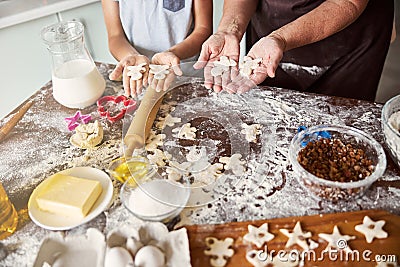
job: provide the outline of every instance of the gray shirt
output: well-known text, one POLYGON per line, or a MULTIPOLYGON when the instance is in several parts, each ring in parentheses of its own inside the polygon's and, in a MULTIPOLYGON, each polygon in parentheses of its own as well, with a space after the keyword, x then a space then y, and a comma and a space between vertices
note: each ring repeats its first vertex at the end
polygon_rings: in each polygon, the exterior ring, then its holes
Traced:
POLYGON ((164 51, 182 41, 193 31, 192 0, 116 0, 119 2, 120 18, 125 33, 129 41, 138 51, 138 52, 151 58, 155 53, 164 51))

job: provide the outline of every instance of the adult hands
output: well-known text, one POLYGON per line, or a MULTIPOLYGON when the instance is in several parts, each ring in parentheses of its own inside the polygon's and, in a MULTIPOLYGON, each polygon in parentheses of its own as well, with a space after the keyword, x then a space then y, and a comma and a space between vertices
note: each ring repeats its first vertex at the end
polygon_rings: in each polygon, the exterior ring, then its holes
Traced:
POLYGON ((231 80, 231 76, 229 72, 221 76, 217 76, 215 77, 211 75, 211 70, 213 67, 213 62, 219 60, 220 56, 225 56, 238 62, 240 50, 240 44, 239 40, 237 36, 233 34, 224 32, 217 32, 208 38, 206 42, 203 43, 201 52, 198 61, 194 64, 194 68, 197 69, 204 68, 204 80, 205 78, 204 86, 209 89, 212 88, 217 92, 220 92, 231 80))
POLYGON ((158 65, 167 65, 171 66, 172 71, 168 70, 169 72, 164 79, 154 79, 155 75, 151 72, 149 74, 149 83, 157 92, 166 91, 168 90, 169 86, 174 79, 176 75, 180 76, 183 74, 180 65, 180 58, 170 51, 163 51, 165 52, 156 53, 152 58, 152 63, 158 65))
POLYGON ((116 66, 114 70, 110 73, 109 78, 111 80, 121 80, 122 76, 123 85, 126 96, 130 96, 135 97, 142 92, 142 87, 147 85, 148 79, 148 67, 150 60, 146 56, 137 54, 139 55, 130 55, 123 58, 116 66), (135 66, 142 63, 146 63, 145 67, 146 71, 143 74, 143 78, 137 80, 131 79, 128 75, 129 69, 126 67, 131 66, 135 66))
POLYGON ((279 36, 272 34, 262 38, 256 43, 253 46, 247 55, 253 59, 261 58, 262 60, 258 67, 254 69, 253 73, 248 76, 249 77, 240 75, 235 77, 231 83, 227 85, 227 91, 235 93, 243 93, 248 91, 256 85, 261 83, 268 77, 275 78, 275 72, 283 56, 286 45, 285 41, 279 36))

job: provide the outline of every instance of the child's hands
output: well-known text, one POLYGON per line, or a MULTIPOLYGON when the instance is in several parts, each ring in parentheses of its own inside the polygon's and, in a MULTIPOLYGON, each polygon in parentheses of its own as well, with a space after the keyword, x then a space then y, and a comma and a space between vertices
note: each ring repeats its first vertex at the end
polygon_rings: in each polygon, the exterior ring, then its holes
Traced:
POLYGON ((148 79, 149 85, 151 85, 156 91, 160 92, 161 90, 166 91, 169 87, 169 86, 175 77, 175 75, 181 76, 182 75, 182 71, 180 68, 180 58, 174 54, 175 53, 168 51, 164 51, 166 52, 162 52, 155 54, 152 58, 152 64, 159 65, 167 65, 171 66, 172 71, 171 71, 166 75, 165 79, 159 79, 159 80, 154 78, 154 74, 150 73, 148 79))
POLYGON ((148 81, 148 71, 150 60, 146 56, 137 54, 139 55, 130 55, 122 59, 116 66, 114 70, 110 73, 109 78, 111 80, 120 80, 122 78, 124 90, 125 90, 125 95, 135 97, 142 92, 142 87, 146 85, 148 81), (135 66, 142 63, 146 63, 145 67, 146 71, 143 74, 143 78, 137 80, 131 79, 128 75, 129 69, 126 67, 131 66, 135 66))

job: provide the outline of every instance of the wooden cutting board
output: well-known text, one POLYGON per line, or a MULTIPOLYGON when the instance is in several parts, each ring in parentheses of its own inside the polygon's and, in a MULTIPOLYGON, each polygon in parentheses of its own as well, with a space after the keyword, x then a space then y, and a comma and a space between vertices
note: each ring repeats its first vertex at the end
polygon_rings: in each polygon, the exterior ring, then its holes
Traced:
MULTIPOLYGON (((274 251, 284 250, 288 238, 279 231, 279 229, 288 229, 291 233, 297 221, 300 221, 303 232, 312 232, 312 239, 320 244, 315 250, 316 260, 310 255, 310 261, 306 260, 304 266, 358 266, 362 267, 373 266, 377 266, 376 255, 380 255, 389 259, 396 257, 398 264, 400 264, 400 217, 385 211, 379 210, 365 210, 363 211, 296 217, 283 218, 244 222, 236 222, 214 225, 196 225, 186 226, 188 232, 191 255, 192 267, 203 267, 210 266, 210 256, 206 256, 203 251, 207 249, 205 241, 205 237, 214 237, 220 239, 224 239, 230 237, 235 240, 232 247, 235 252, 233 256, 229 258, 226 266, 239 266, 241 267, 252 266, 245 258, 246 252, 253 249, 258 250, 256 246, 245 241, 243 237, 248 231, 248 225, 251 224, 258 227, 264 223, 268 223, 269 228, 269 232, 275 235, 274 239, 267 243, 268 248, 268 252, 274 251), (348 245, 354 251, 359 251, 359 261, 356 252, 354 252, 353 256, 349 254, 347 262, 343 254, 342 259, 338 253, 327 254, 322 254, 328 243, 322 239, 318 237, 318 233, 324 233, 331 234, 335 225, 339 228, 341 234, 355 236, 356 239, 348 241, 348 245), (385 220, 386 222, 383 228, 389 235, 386 239, 374 239, 372 243, 367 243, 364 235, 354 229, 355 226, 362 223, 364 216, 368 216, 374 221, 385 220), (334 260, 335 255, 338 257, 334 260)), ((294 245, 285 249, 288 251, 295 249, 302 250, 300 246, 294 245)))

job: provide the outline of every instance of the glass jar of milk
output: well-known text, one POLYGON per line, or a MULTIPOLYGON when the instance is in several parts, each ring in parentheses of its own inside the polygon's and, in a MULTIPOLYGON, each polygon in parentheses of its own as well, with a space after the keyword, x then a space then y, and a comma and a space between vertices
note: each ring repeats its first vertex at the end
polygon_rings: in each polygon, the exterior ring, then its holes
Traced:
POLYGON ((42 29, 41 36, 47 46, 51 56, 53 96, 57 102, 69 108, 84 108, 95 103, 98 98, 101 97, 105 89, 105 81, 103 77, 99 72, 90 54, 86 48, 84 40, 84 28, 83 24, 77 21, 70 21, 53 24, 42 29))

